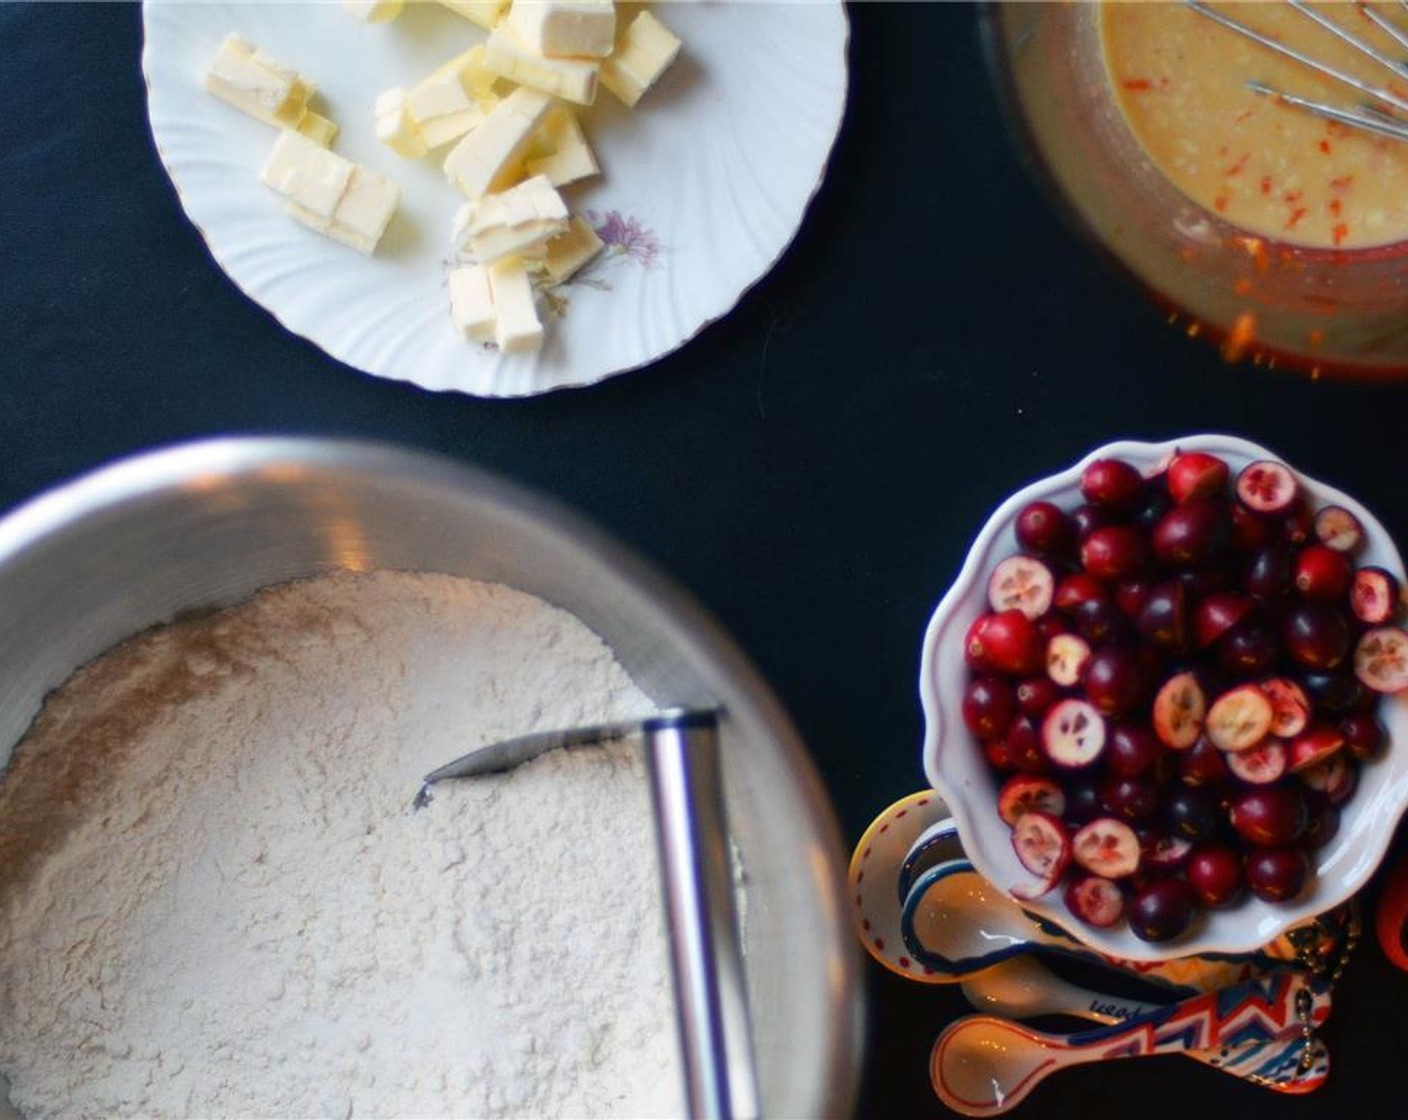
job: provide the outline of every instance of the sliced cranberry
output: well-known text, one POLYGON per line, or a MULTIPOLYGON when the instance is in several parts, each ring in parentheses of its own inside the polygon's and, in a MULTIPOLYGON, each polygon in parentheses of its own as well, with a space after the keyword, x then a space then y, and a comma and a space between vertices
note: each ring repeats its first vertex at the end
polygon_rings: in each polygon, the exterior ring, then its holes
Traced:
POLYGON ((1209 595, 1198 602, 1193 612, 1193 633, 1196 646, 1204 648, 1214 643, 1244 619, 1252 609, 1252 600, 1237 592, 1222 592, 1209 595))
POLYGON ((1065 871, 1071 857, 1071 841, 1065 827, 1055 816, 1036 810, 1029 810, 1018 817, 1012 828, 1012 845, 1023 867, 1048 885, 1053 885, 1065 871))
POLYGON ((1181 503, 1194 499, 1211 499, 1221 497, 1229 477, 1229 470, 1225 461, 1208 453, 1194 451, 1176 453, 1170 463, 1167 472, 1168 491, 1175 502, 1181 503))
POLYGON ((1269 785, 1281 779, 1287 773, 1289 757, 1287 748, 1283 742, 1274 738, 1266 738, 1251 749, 1225 754, 1227 766, 1235 777, 1249 785, 1269 785))
POLYGON ((1096 875, 1084 875, 1071 881, 1066 888, 1065 903, 1073 915, 1088 925, 1098 928, 1108 928, 1116 925, 1124 917, 1124 897, 1119 887, 1111 881, 1096 875))
POLYGON ((1364 633, 1357 643, 1354 656, 1354 669, 1357 677, 1365 685, 1377 693, 1396 693, 1408 688, 1408 633, 1397 627, 1377 627, 1364 633))
POLYGON ((1236 494, 1243 504, 1255 512, 1265 515, 1283 514, 1291 505, 1299 493, 1298 483, 1292 473, 1283 464, 1270 460, 1259 460, 1250 464, 1240 472, 1236 481, 1236 494))
POLYGON ((1336 727, 1322 723, 1313 724, 1289 743, 1289 766, 1290 772, 1297 773, 1325 762, 1343 747, 1346 738, 1336 727))
POLYGON ((1254 685, 1243 685, 1224 693, 1212 704, 1207 713, 1206 728, 1208 736, 1215 745, 1225 751, 1234 752, 1249 749, 1262 741, 1270 731, 1273 715, 1272 705, 1261 689, 1254 685))
POLYGON ((1160 689, 1155 698, 1153 709, 1153 727, 1158 738, 1167 746, 1179 750, 1193 746, 1201 733, 1206 715, 1206 701, 1203 691, 1193 673, 1185 672, 1170 678, 1160 689))
POLYGON ((1314 531, 1318 540, 1327 547, 1342 553, 1351 553, 1358 549, 1364 538, 1363 528, 1359 520, 1351 511, 1339 506, 1327 506, 1318 511, 1314 519, 1314 531))
POLYGON ((1185 838, 1155 832, 1141 837, 1142 845, 1142 862, 1145 866, 1162 871, 1168 871, 1183 866, 1193 851, 1193 843, 1185 838))
POLYGON ((1286 677, 1272 677, 1261 681, 1259 686, 1272 705, 1273 714, 1270 734, 1280 738, 1289 738, 1299 734, 1308 724, 1311 712, 1310 702, 1300 685, 1286 677))
POLYGON ((1042 722, 1041 735, 1043 749, 1053 764, 1064 769, 1079 769, 1093 764, 1103 753, 1107 735, 1106 724, 1100 713, 1089 703, 1076 699, 1068 699, 1060 702, 1047 712, 1042 722))
POLYGON ((999 817, 1009 826, 1013 825, 1024 813, 1035 811, 1059 817, 1065 810, 1065 796, 1060 786, 1052 780, 1033 775, 1020 774, 1012 777, 999 789, 998 800, 999 817))
POLYGON ((1072 687, 1080 683, 1091 659, 1092 653, 1090 644, 1076 634, 1060 634, 1050 640, 1046 647, 1045 664, 1048 678, 1055 684, 1064 688, 1072 687))
POLYGON ((1350 592, 1350 605, 1354 616, 1362 622, 1372 626, 1381 625, 1392 620, 1398 610, 1400 599, 1400 588, 1397 579, 1384 568, 1373 566, 1366 566, 1354 572, 1350 592))
POLYGON ((1122 878, 1132 875, 1138 870, 1141 860, 1141 847, 1137 836, 1128 824, 1110 817, 1101 817, 1082 827, 1072 839, 1072 854, 1076 862, 1088 871, 1112 879, 1122 878))
POLYGON ((1034 621, 1043 616, 1051 606, 1055 585, 1051 570, 1039 560, 1024 556, 1013 556, 1003 560, 996 565, 988 581, 987 594, 989 605, 994 612, 1016 609, 1034 621))

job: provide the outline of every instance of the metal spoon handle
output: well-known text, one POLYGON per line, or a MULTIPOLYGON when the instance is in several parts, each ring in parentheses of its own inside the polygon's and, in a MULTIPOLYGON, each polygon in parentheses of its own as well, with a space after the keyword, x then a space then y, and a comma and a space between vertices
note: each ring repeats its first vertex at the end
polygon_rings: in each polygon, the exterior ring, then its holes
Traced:
POLYGON ((693 1120, 740 1120, 760 1114, 751 1044, 744 973, 734 903, 716 722, 713 712, 668 711, 644 721, 642 729, 655 812, 688 1103, 693 1120))

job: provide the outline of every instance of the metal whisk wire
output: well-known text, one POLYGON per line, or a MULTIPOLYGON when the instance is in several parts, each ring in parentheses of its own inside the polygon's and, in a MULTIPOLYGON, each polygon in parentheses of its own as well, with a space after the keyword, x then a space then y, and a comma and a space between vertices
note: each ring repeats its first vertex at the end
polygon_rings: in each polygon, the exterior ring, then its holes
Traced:
MULTIPOLYGON (((1401 112, 1408 113, 1408 100, 1384 86, 1376 85, 1262 33, 1199 0, 1184 0, 1188 8, 1222 26, 1306 67, 1354 89, 1368 97, 1401 112)), ((1336 122, 1408 143, 1408 124, 1371 104, 1362 104, 1358 110, 1342 108, 1301 97, 1254 80, 1247 83, 1250 90, 1336 122)), ((1393 59, 1373 45, 1316 10, 1303 0, 1286 0, 1290 7, 1400 78, 1408 79, 1408 62, 1393 59)), ((1399 43, 1408 49, 1408 35, 1377 11, 1359 3, 1356 8, 1399 43)), ((1408 0, 1400 0, 1400 4, 1408 11, 1408 0)))

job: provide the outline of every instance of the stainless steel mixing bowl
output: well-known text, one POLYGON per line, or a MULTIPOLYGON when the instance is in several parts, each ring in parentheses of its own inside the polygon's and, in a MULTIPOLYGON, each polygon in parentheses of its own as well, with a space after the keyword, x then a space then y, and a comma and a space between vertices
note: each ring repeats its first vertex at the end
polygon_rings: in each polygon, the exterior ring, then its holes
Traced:
POLYGON ((840 835, 823 789, 792 726, 760 677, 711 620, 639 559, 557 506, 460 464, 385 446, 319 439, 235 438, 193 444, 131 458, 40 497, 0 520, 0 612, 8 638, 0 647, 0 765, 5 764, 46 695, 82 664, 120 641, 181 612, 230 605, 271 584, 339 569, 401 569, 444 573, 504 582, 572 611, 607 641, 642 688, 660 704, 719 705, 728 815, 745 875, 744 935, 757 1071, 766 1116, 811 1118, 849 1113, 859 1064, 862 1002, 857 955, 843 901, 844 868, 840 835))

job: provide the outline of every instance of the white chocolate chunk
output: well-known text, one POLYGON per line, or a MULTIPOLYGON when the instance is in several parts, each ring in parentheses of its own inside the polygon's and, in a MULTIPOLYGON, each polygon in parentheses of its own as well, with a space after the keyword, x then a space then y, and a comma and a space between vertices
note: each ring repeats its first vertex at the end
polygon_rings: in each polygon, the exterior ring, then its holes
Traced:
POLYGON ((307 102, 316 89, 315 84, 299 76, 295 70, 271 58, 238 35, 232 34, 226 36, 204 75, 204 87, 210 93, 250 116, 274 127, 285 125, 296 127, 307 112, 307 102))
POLYGON ((408 107, 406 100, 406 91, 399 86, 385 91, 377 96, 374 108, 377 140, 398 154, 412 159, 424 156, 429 150, 426 140, 408 107))
POLYGON ((489 281, 488 269, 480 264, 455 268, 448 275, 452 321, 463 337, 477 341, 488 341, 495 336, 496 317, 489 281))
POLYGON ((262 182, 286 198, 289 213, 302 223, 364 253, 372 253, 399 203, 399 187, 379 174, 331 152, 296 131, 282 130, 261 173, 262 182))
POLYGON ((506 21, 500 24, 490 35, 485 44, 484 64, 487 69, 510 80, 580 104, 591 104, 596 97, 598 61, 589 59, 547 58, 537 54, 520 39, 506 21))
POLYGON ((438 0, 442 6, 469 20, 487 29, 494 29, 510 0, 438 0))
POLYGON ((297 126, 297 131, 325 148, 330 146, 338 133, 339 127, 335 122, 315 112, 307 111, 297 126))
POLYGON ((542 343, 543 329, 534 305, 534 294, 525 263, 521 258, 510 257, 488 266, 489 282, 495 314, 495 340, 503 353, 521 352, 536 349, 542 343))
POLYGON ((603 58, 612 53, 615 44, 616 14, 613 0, 514 0, 505 21, 529 49, 544 57, 576 57, 603 58))
POLYGON ((491 263, 510 255, 532 254, 549 240, 567 230, 569 214, 565 203, 546 177, 537 176, 501 193, 488 195, 476 202, 466 203, 456 218, 455 239, 456 247, 470 254, 481 263, 491 263))
POLYGON ((516 89, 494 107, 477 127, 461 139, 445 158, 444 169, 447 178, 471 200, 513 184, 522 174, 521 160, 535 133, 552 104, 552 99, 538 90, 523 87, 516 89))
POLYGON ((601 64, 600 82, 629 107, 634 107, 646 90, 650 88, 677 56, 681 45, 680 41, 670 30, 648 11, 642 11, 628 27, 620 38, 613 54, 601 64))
POLYGON ((377 23, 386 22, 396 18, 404 8, 405 0, 344 0, 345 7, 355 18, 368 23, 377 23))
POLYGON ((545 118, 526 161, 526 169, 529 176, 545 175, 554 186, 560 186, 600 174, 600 169, 593 152, 588 144, 575 114, 568 106, 562 105, 553 108, 545 118))
POLYGON ((541 266, 553 283, 563 283, 568 280, 602 251, 604 244, 593 228, 580 216, 573 216, 566 231, 548 241, 541 266))

